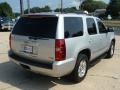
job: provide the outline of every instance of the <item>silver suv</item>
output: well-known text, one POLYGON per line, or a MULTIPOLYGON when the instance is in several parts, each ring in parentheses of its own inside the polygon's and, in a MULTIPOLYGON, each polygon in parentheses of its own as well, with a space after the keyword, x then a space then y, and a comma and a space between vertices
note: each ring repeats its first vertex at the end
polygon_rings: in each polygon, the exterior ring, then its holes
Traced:
POLYGON ((105 53, 106 53, 108 58, 112 57, 114 53, 115 42, 115 38, 114 33, 112 29, 106 29, 104 25, 99 18, 94 17, 80 14, 32 14, 30 15, 25 15, 20 18, 13 29, 10 35, 10 47, 9 56, 10 60, 21 66, 26 69, 35 72, 54 77, 61 77, 67 75, 69 75, 74 81, 78 82, 82 80, 83 80, 86 75, 88 68, 89 62, 95 59, 105 53))

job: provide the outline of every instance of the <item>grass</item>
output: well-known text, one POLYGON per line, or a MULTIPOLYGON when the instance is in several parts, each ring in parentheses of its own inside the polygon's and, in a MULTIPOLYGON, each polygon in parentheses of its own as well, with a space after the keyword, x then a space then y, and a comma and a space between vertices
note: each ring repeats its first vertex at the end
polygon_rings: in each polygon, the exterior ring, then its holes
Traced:
POLYGON ((108 27, 120 27, 120 20, 103 20, 103 23, 108 27))

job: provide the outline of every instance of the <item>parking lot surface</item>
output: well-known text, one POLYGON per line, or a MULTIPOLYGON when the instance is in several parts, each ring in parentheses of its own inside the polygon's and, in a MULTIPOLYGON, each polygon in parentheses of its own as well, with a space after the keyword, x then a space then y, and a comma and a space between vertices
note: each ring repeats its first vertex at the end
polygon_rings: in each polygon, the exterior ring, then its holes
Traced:
POLYGON ((117 31, 116 36, 116 43, 115 54, 113 58, 111 59, 104 59, 98 60, 92 63, 87 75, 85 79, 81 82, 77 84, 72 83, 63 78, 54 78, 37 74, 32 73, 25 70, 15 64, 10 61, 9 61, 7 53, 8 53, 9 47, 9 32, 0 32, 0 90, 120 90, 120 31, 117 31))

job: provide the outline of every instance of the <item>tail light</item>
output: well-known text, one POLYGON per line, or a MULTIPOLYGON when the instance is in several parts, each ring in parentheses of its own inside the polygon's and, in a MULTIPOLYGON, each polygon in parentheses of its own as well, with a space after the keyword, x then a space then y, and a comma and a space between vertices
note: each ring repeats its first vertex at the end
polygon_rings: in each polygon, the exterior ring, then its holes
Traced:
POLYGON ((9 46, 11 50, 11 35, 10 33, 9 40, 9 46))
POLYGON ((63 39, 56 39, 55 44, 55 60, 58 61, 65 60, 66 58, 66 49, 65 40, 63 39))

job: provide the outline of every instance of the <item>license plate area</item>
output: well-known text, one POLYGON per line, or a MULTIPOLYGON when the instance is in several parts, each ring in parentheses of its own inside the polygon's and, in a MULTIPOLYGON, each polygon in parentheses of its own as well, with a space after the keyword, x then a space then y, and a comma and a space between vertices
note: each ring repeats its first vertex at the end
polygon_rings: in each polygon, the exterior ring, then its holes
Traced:
POLYGON ((26 53, 34 54, 33 53, 33 46, 25 45, 24 48, 23 52, 24 51, 26 53))

